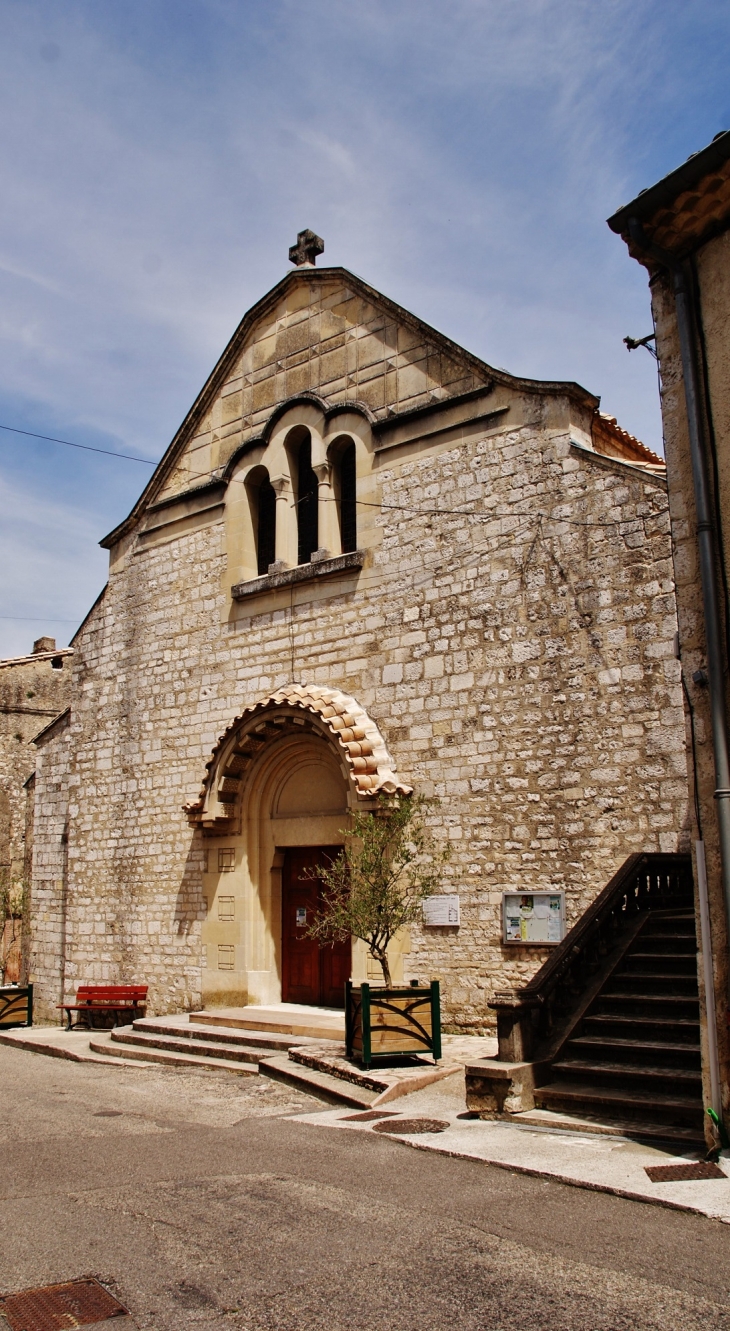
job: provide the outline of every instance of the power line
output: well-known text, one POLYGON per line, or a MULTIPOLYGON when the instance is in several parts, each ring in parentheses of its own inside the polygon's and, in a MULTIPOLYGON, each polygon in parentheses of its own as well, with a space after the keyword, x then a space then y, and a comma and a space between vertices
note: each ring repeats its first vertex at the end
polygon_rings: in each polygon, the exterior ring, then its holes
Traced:
MULTIPOLYGON (((425 509, 407 505, 380 503, 355 499, 359 507, 374 507, 380 509, 413 514, 426 517, 437 516, 455 516, 473 518, 481 522, 498 520, 508 517, 538 517, 548 522, 563 523, 573 526, 589 528, 612 527, 622 523, 643 520, 643 516, 656 517, 668 512, 668 507, 656 510, 651 514, 630 519, 618 518, 595 522, 586 522, 567 517, 552 516, 541 512, 519 510, 512 508, 502 513, 491 513, 474 510, 439 508, 425 509)), ((82 450, 133 461, 156 467, 158 463, 141 457, 85 445, 0 424, 0 429, 82 450)), ((202 473, 188 473, 188 480, 213 480, 213 473, 209 471, 202 473)), ((234 480, 241 484, 246 484, 245 480, 234 480)), ((292 506, 296 507, 298 501, 294 501, 292 506)))
POLYGON ((5 425, 0 423, 0 429, 22 435, 68 446, 84 451, 88 451, 142 463, 153 467, 157 467, 157 462, 134 455, 128 455, 110 450, 82 444, 36 433, 5 425))
POLYGON ((0 620, 6 620, 18 622, 68 623, 79 624, 81 616, 71 619, 60 618, 50 613, 42 617, 25 617, 5 615, 0 615, 0 620))

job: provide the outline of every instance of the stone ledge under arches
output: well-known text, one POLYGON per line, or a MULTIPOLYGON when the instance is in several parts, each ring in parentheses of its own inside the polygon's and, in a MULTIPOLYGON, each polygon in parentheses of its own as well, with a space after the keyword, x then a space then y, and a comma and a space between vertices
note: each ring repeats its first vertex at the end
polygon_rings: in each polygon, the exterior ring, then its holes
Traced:
POLYGON ((183 807, 191 823, 212 831, 226 832, 234 826, 238 799, 247 771, 258 752, 285 729, 305 723, 307 713, 318 729, 333 741, 356 798, 366 799, 380 792, 410 794, 413 788, 396 777, 395 767, 379 729, 355 699, 339 690, 315 685, 290 684, 257 701, 237 716, 219 739, 206 766, 206 774, 198 800, 183 807))

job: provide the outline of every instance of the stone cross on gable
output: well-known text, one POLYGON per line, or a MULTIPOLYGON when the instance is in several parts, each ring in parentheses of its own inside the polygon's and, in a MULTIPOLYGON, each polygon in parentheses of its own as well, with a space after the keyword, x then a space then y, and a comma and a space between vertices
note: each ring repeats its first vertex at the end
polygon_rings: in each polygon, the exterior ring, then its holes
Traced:
POLYGON ((315 266, 316 256, 324 253, 324 241, 311 230, 307 229, 298 233, 296 245, 289 248, 289 260, 297 266, 315 266))

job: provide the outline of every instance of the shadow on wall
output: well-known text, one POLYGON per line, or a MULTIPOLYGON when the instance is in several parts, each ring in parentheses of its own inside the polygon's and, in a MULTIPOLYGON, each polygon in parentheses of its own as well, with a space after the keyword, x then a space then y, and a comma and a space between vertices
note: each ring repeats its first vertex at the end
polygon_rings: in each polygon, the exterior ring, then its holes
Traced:
POLYGON ((177 937, 188 938, 193 931, 196 923, 204 921, 206 914, 206 904, 203 892, 203 878, 205 855, 202 832, 197 829, 192 831, 181 880, 176 899, 174 917, 174 932, 177 937))

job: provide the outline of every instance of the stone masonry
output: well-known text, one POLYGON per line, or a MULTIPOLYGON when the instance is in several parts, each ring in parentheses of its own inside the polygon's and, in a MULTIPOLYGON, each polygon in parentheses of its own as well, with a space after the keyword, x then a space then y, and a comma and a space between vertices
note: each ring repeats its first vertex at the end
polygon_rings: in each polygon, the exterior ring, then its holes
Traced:
POLYGON ((40 730, 66 706, 71 690, 70 651, 66 649, 57 650, 54 638, 43 637, 37 640, 30 656, 0 660, 0 887, 10 889, 10 907, 13 915, 6 921, 1 960, 8 963, 6 981, 17 980, 23 968, 20 952, 20 917, 24 887, 29 887, 30 847, 26 842, 26 826, 29 815, 27 785, 33 779, 36 752, 31 742, 40 730))

